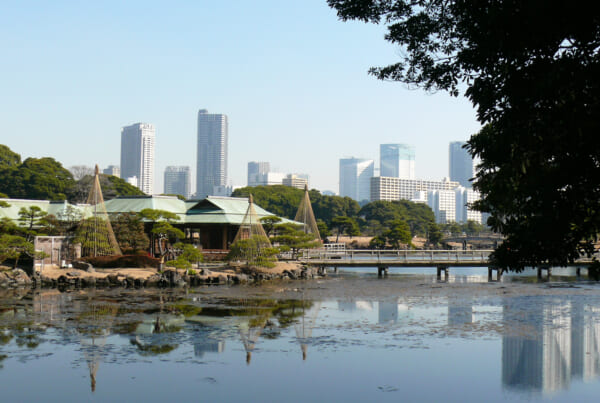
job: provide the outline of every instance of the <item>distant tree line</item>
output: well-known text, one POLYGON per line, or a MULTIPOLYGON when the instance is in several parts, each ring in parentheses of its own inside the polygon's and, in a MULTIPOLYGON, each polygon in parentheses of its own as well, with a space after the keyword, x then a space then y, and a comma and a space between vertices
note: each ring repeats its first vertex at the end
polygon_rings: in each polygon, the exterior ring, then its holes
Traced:
MULTIPOLYGON (((85 203, 94 177, 88 173, 75 180, 71 172, 63 167, 61 163, 49 157, 39 158, 28 158, 21 162, 21 155, 14 152, 4 145, 0 145, 0 196, 12 198, 58 201, 67 200, 72 203, 85 203)), ((100 180, 104 199, 108 200, 117 196, 144 195, 142 191, 118 177, 100 174, 100 180)))

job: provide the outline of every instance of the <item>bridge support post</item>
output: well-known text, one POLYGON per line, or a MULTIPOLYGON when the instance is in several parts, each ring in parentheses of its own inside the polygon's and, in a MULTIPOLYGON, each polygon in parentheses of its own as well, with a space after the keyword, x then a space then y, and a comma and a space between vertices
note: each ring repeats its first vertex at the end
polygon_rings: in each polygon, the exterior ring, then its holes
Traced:
POLYGON ((338 273, 338 267, 337 266, 333 268, 333 272, 336 273, 338 273))
POLYGON ((443 270, 444 274, 444 279, 446 280, 448 279, 449 271, 449 267, 447 266, 437 266, 437 279, 440 280, 441 280, 441 273, 443 270))
POLYGON ((500 281, 503 274, 503 269, 501 268, 496 268, 488 267, 488 281, 494 281, 493 279, 493 272, 495 269, 496 273, 496 279, 495 281, 500 281))
POLYGON ((379 266, 378 269, 378 276, 380 277, 389 275, 388 274, 388 267, 384 266, 379 266))
POLYGON ((547 274, 547 279, 549 280, 551 276, 551 268, 549 267, 543 267, 539 266, 538 268, 537 266, 537 277, 538 279, 542 279, 542 271, 545 270, 546 270, 547 274))
POLYGON ((578 279, 580 278, 581 274, 581 267, 577 267, 576 270, 576 275, 578 279))

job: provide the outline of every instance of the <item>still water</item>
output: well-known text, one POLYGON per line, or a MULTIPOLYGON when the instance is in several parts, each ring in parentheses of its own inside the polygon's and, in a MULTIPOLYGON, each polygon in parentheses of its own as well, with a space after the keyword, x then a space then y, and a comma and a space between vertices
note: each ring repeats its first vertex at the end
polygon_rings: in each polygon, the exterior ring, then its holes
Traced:
POLYGON ((189 290, 74 290, 0 291, 0 390, 2 401, 278 401, 597 401, 600 394, 600 287, 585 281, 559 281, 524 285, 508 280, 490 285, 480 276, 452 277, 448 283, 438 283, 429 275, 393 276, 382 281, 365 274, 348 273, 319 282, 291 282, 262 287, 201 288, 189 290))

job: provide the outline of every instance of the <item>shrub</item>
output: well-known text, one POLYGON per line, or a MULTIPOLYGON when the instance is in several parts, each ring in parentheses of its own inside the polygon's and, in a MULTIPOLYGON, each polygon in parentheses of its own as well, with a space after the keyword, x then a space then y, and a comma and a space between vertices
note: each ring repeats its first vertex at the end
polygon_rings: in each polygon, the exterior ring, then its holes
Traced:
POLYGON ((97 268, 158 268, 161 260, 145 255, 121 255, 119 256, 107 256, 87 257, 80 259, 91 264, 97 268))

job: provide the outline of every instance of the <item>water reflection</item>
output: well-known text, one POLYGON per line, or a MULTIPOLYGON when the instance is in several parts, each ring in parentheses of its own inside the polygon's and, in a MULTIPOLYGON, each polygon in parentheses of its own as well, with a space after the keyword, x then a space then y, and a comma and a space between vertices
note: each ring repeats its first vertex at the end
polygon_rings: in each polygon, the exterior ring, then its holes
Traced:
POLYGON ((486 369, 496 375, 490 377, 498 390, 541 395, 571 388, 576 380, 597 382, 600 372, 600 298, 577 296, 537 296, 483 299, 479 297, 454 295, 434 299, 409 297, 323 301, 304 300, 302 293, 294 300, 260 299, 228 299, 174 291, 148 292, 105 291, 91 292, 45 290, 0 300, 0 370, 3 376, 11 375, 16 361, 33 364, 56 352, 54 346, 66 346, 65 360, 72 360, 72 371, 85 371, 85 387, 88 392, 111 388, 108 375, 119 365, 134 363, 162 365, 166 362, 207 365, 199 369, 210 374, 220 366, 231 368, 242 367, 250 378, 270 367, 292 368, 298 372, 326 365, 330 374, 349 365, 351 355, 358 354, 361 358, 361 367, 353 367, 353 372, 382 370, 379 374, 405 370, 398 362, 411 368, 406 379, 428 375, 433 365, 458 380, 467 376, 476 377, 486 369), (485 345, 493 350, 483 369, 467 363, 478 355, 469 349, 479 343, 479 337, 492 341, 485 345), (299 368, 300 354, 307 363, 299 368), (218 356, 218 360, 197 360, 218 356))
POLYGON ((599 350, 600 332, 599 309, 595 306, 590 306, 577 299, 566 301, 562 299, 545 298, 541 301, 533 301, 528 297, 508 299, 503 308, 505 326, 510 327, 510 334, 502 337, 502 383, 506 389, 547 393, 569 388, 572 378, 578 378, 588 381, 596 378, 600 371, 600 355, 599 350))

